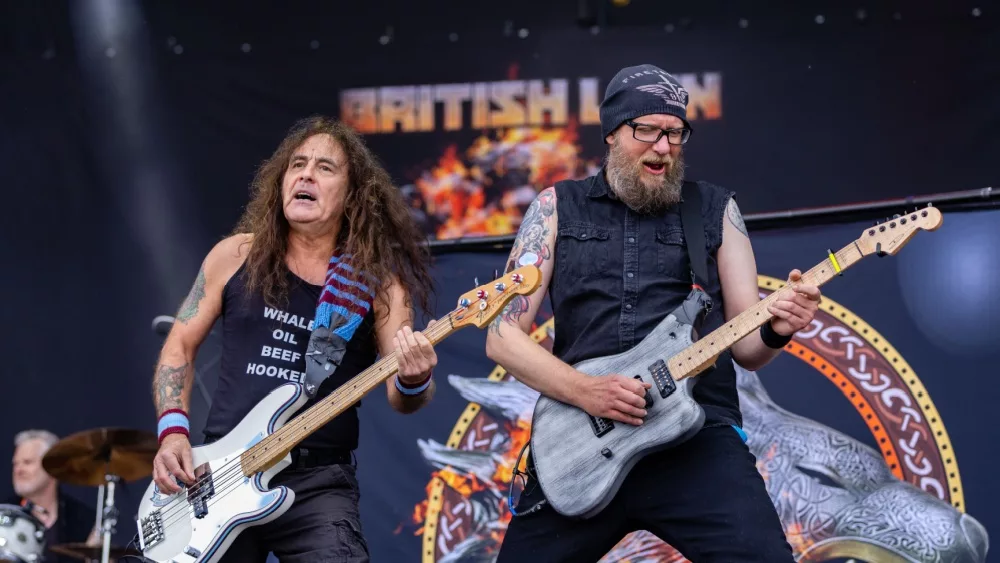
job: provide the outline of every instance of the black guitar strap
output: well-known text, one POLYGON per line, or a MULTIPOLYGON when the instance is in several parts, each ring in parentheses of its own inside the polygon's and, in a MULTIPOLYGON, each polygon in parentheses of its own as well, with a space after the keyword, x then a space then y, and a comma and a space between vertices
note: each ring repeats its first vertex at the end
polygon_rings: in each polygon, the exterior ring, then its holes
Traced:
POLYGON ((691 181, 685 181, 682 186, 680 212, 686 245, 691 267, 692 283, 706 289, 708 280, 706 246, 702 216, 701 194, 696 183, 691 181))

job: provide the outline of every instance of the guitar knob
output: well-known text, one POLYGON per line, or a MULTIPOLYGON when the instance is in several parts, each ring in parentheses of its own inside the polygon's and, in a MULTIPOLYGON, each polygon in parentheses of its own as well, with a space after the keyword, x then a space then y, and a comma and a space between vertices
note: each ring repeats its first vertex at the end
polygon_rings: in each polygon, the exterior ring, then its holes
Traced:
POLYGON ((521 283, 523 280, 522 274, 516 273, 512 275, 512 281, 515 283, 521 283))
POLYGON ((497 282, 494 287, 499 292, 503 292, 505 289, 505 284, 502 282, 497 282))
POLYGON ((465 298, 462 298, 458 304, 462 307, 467 307, 471 304, 470 303, 469 299, 465 298))
POLYGON ((488 294, 485 290, 478 290, 477 293, 477 297, 482 300, 487 298, 488 294))

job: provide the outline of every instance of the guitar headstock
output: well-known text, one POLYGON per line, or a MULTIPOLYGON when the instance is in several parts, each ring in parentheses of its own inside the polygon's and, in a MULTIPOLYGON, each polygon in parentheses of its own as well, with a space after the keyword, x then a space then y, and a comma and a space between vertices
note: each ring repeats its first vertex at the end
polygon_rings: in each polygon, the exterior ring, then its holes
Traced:
POLYGON ((516 269, 489 283, 481 285, 459 297, 457 309, 451 315, 452 324, 456 329, 468 325, 474 325, 479 328, 485 328, 504 308, 516 295, 528 295, 537 290, 541 283, 541 271, 537 266, 527 265, 516 269))
POLYGON ((919 230, 933 231, 940 227, 943 221, 942 213, 936 208, 929 206, 904 215, 898 215, 866 229, 856 241, 863 255, 876 254, 880 256, 887 255, 895 255, 919 230))

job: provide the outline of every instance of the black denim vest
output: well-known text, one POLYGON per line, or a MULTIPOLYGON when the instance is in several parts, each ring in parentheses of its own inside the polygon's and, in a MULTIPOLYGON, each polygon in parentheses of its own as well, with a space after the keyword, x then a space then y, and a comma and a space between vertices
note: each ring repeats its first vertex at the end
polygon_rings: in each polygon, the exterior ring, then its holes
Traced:
MULTIPOLYGON (((672 206, 656 216, 640 215, 615 198, 608 185, 602 169, 597 175, 578 181, 563 181, 556 184, 558 232, 555 251, 556 259, 549 291, 553 309, 555 329, 553 354, 572 365, 585 359, 621 353, 635 346, 671 311, 680 305, 691 290, 692 278, 678 206, 672 206)), ((721 244, 725 208, 734 193, 708 183, 698 181, 702 197, 702 214, 708 258, 708 284, 704 289, 713 300, 713 307, 704 322, 702 335, 725 323, 715 254, 721 244)), ((716 367, 702 372, 693 396, 706 409, 706 425, 742 424, 734 370, 729 351, 719 356, 716 367)))

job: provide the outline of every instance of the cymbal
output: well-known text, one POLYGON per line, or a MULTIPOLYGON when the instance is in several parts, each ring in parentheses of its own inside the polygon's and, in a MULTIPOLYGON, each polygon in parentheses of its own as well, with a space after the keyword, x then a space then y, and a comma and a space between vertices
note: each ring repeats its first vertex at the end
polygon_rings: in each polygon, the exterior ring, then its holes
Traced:
MULTIPOLYGON (((52 552, 85 561, 93 560, 98 561, 102 560, 103 550, 102 545, 90 546, 84 543, 64 543, 66 544, 54 545, 49 548, 52 552)), ((140 552, 134 548, 125 548, 112 545, 109 550, 109 559, 115 559, 120 558, 126 555, 140 555, 140 552)))
POLYGON ((76 433, 64 438, 51 447, 42 460, 43 468, 54 478, 65 483, 82 486, 99 486, 105 484, 107 474, 115 475, 128 482, 152 475, 153 460, 158 449, 157 436, 151 432, 120 428, 98 428, 76 433))

